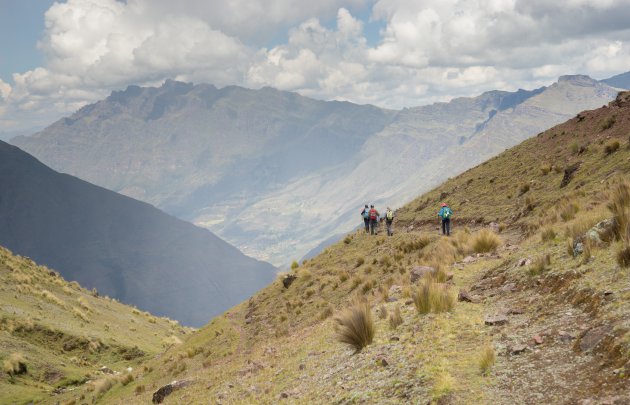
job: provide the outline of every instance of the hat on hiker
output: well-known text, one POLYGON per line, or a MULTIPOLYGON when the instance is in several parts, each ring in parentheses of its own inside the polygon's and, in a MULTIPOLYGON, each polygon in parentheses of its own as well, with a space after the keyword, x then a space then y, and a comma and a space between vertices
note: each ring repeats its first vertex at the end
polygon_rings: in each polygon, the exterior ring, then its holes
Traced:
POLYGON ((368 208, 368 206, 369 205, 365 204, 365 208, 368 208))
POLYGON ((445 207, 448 205, 446 203, 442 203, 441 206, 441 207, 445 207))
POLYGON ((374 205, 373 204, 369 207, 374 208, 374 205))

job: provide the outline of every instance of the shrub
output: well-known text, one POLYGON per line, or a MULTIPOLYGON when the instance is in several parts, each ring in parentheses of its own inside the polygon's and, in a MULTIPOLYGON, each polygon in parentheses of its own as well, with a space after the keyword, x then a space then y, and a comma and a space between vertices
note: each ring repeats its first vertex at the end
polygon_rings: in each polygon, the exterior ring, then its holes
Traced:
POLYGON ((339 316, 335 318, 336 325, 335 326, 338 341, 349 345, 355 349, 356 354, 372 342, 375 334, 375 328, 369 304, 365 301, 356 303, 351 307, 342 312, 339 316))
POLYGON ((134 391, 135 395, 139 395, 144 393, 146 389, 147 388, 143 385, 139 385, 135 387, 134 391))
POLYGON ((344 244, 350 244, 352 240, 353 239, 349 236, 346 236, 344 240, 344 244))
POLYGON ((357 268, 364 264, 365 261, 363 257, 361 257, 356 260, 355 268, 357 268))
POLYGON ((615 152, 619 149, 620 145, 619 141, 615 140, 609 142, 605 145, 604 150, 605 155, 609 155, 615 152))
POLYGON ((489 229, 483 229, 473 236, 472 243, 472 247, 474 252, 479 253, 483 253, 490 252, 496 250, 501 244, 501 238, 489 229))
POLYGON ((483 350, 480 357, 479 362, 479 367, 482 375, 487 375, 494 364, 496 359, 494 348, 488 344, 483 350))
POLYGON ((621 240, 630 241, 630 185, 624 182, 617 185, 614 190, 610 201, 607 206, 613 215, 613 220, 614 224, 613 231, 616 239, 621 240))
POLYGON ((555 239, 556 235, 556 233, 553 228, 549 227, 547 228, 545 228, 541 234, 541 238, 543 242, 546 242, 555 239))
POLYGON ((133 381, 134 381, 134 378, 132 374, 128 373, 126 374, 125 374, 120 377, 119 378, 120 383, 124 386, 126 386, 133 381))
POLYGON ((577 141, 573 141, 570 146, 570 150, 572 154, 577 154, 579 150, 579 145, 577 141))
POLYGON ((94 387, 95 395, 98 396, 104 395, 107 392, 114 386, 115 382, 114 378, 110 377, 108 377, 98 380, 94 383, 94 387))
POLYGON ((437 283, 429 279, 424 279, 419 286, 412 294, 412 298, 417 310, 420 314, 426 314, 430 312, 437 313, 451 311, 455 302, 454 296, 451 294, 446 285, 437 283))
POLYGON ((291 269, 294 270, 298 268, 299 266, 298 262, 294 260, 291 265, 291 269))
POLYGON ((391 314, 390 315, 389 320, 389 324, 391 329, 395 329, 404 322, 403 321, 401 314, 400 306, 397 305, 393 313, 391 314))
POLYGON ((617 252, 617 263, 622 267, 630 267, 630 244, 625 244, 620 247, 617 252))

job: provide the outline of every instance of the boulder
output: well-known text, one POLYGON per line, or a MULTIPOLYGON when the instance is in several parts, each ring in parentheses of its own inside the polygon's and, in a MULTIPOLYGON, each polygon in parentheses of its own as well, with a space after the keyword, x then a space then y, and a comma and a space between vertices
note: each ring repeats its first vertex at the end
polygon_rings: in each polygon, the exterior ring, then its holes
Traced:
POLYGON ((613 331, 613 327, 608 325, 604 325, 599 327, 593 328, 586 331, 582 336, 576 343, 575 348, 583 352, 586 352, 596 348, 607 335, 613 331))
POLYGON ((477 297, 473 296, 468 292, 464 290, 463 290, 458 293, 457 301, 464 302, 477 303, 478 301, 477 297))
POLYGON ((488 226, 493 232, 498 234, 500 231, 500 227, 498 223, 494 222, 490 222, 488 226))
POLYGON ((410 279, 411 283, 414 283, 421 279, 426 275, 431 275, 435 273, 435 268, 428 266, 416 266, 411 269, 410 274, 410 279))
POLYGON ((167 396, 171 394, 174 391, 185 387, 192 384, 193 380, 182 380, 178 381, 174 381, 164 386, 159 389, 153 394, 152 401, 155 404, 161 404, 167 396))
POLYGON ((527 350, 527 346, 526 345, 518 344, 508 348, 508 353, 511 355, 518 355, 523 353, 527 350))

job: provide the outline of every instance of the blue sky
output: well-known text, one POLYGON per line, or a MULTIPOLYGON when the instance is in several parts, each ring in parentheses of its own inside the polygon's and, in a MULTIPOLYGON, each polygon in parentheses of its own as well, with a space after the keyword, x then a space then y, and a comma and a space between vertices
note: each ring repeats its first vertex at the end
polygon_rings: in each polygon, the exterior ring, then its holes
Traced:
POLYGON ((600 79, 630 70, 630 0, 567 0, 559 3, 540 0, 323 0, 307 2, 300 0, 95 0, 0 0, 0 133, 44 126, 128 85, 159 85, 166 79, 257 88, 269 86, 324 100, 342 100, 391 108, 411 107, 495 89, 507 90, 530 89, 553 83, 559 75, 582 73, 600 79))
POLYGON ((43 64, 43 56, 37 48, 37 43, 44 33, 44 13, 54 2, 47 0, 0 0, 0 78, 6 81, 11 81, 11 77, 14 72, 25 72, 43 64))

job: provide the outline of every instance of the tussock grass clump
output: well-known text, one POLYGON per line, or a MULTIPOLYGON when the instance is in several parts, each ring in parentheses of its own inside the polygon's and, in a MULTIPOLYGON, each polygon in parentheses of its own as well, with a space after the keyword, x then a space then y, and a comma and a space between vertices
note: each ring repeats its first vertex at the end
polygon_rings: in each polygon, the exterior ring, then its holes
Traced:
POLYGON ((403 321, 401 313, 400 306, 396 305, 394 312, 390 314, 389 319, 389 324, 391 329, 395 329, 400 325, 404 322, 403 321))
POLYGON ((359 267, 365 263, 365 259, 363 257, 359 257, 359 259, 358 257, 355 264, 355 268, 357 268, 359 267))
POLYGON ((529 270, 529 274, 533 276, 541 274, 546 270, 551 263, 551 258, 550 254, 546 254, 536 258, 530 266, 529 270))
POLYGON ((522 184, 519 189, 519 196, 521 196, 528 192, 530 189, 530 185, 526 183, 524 184, 522 184))
POLYGON ((351 307, 343 311, 340 315, 335 318, 336 323, 335 328, 337 336, 337 340, 352 347, 358 352, 368 345, 372 343, 375 333, 375 327, 369 304, 366 300, 361 302, 357 302, 351 307))
POLYGON ((94 392, 96 397, 101 396, 108 392, 114 386, 116 382, 115 378, 111 377, 105 377, 107 378, 100 379, 94 382, 94 392))
POLYGON ((608 156, 615 152, 619 149, 620 145, 619 141, 615 140, 612 140, 605 145, 604 150, 604 154, 608 156))
POLYGON ((556 235, 556 233, 554 229, 550 227, 549 227, 547 228, 546 228, 542 231, 541 236, 542 242, 546 242, 555 239, 556 235))
POLYGON ((126 373, 119 378, 120 383, 124 386, 126 386, 133 381, 134 381, 134 378, 132 374, 128 373, 126 373))
POLYGON ((11 376, 27 373, 27 368, 26 363, 22 354, 20 353, 12 353, 7 360, 3 361, 3 371, 11 376))
POLYGON ((424 279, 412 294, 412 299, 417 310, 421 314, 446 312, 451 311, 455 303, 455 298, 450 292, 446 285, 438 283, 430 279, 424 279))
POLYGON ((42 290, 40 294, 44 298, 50 302, 55 304, 63 308, 65 308, 65 306, 64 302, 51 292, 47 290, 42 290))
POLYGON ((630 242, 630 185, 625 182, 619 184, 615 187, 610 201, 607 206, 613 215, 613 232, 617 240, 623 240, 627 243, 630 242))
POLYGON ((617 254, 616 256, 617 262, 621 267, 625 268, 630 267, 630 244, 624 244, 626 245, 621 245, 621 247, 617 250, 617 254))
POLYGON ((298 268, 299 267, 299 263, 298 262, 294 260, 291 264, 291 269, 294 270, 298 268))
POLYGON ((379 309, 379 318, 382 319, 386 319, 388 315, 388 312, 386 307, 384 306, 386 305, 381 305, 379 309))
POLYGON ((496 358, 495 352, 493 346, 487 345, 483 350, 480 356, 479 361, 479 367, 482 375, 488 375, 491 369, 495 362, 496 358))
POLYGON ((485 253, 494 251, 500 246, 502 242, 499 236, 492 231, 488 229, 483 229, 477 233, 473 236, 472 243, 472 248, 474 252, 479 253, 485 253))
POLYGON ((615 124, 616 120, 616 116, 614 115, 612 115, 605 119, 600 123, 600 127, 601 131, 603 131, 611 128, 615 124))
POLYGON ((398 249, 404 253, 410 253, 416 251, 421 250, 425 247, 431 243, 431 238, 426 235, 421 235, 416 239, 412 241, 407 242, 403 242, 398 245, 398 249))
POLYGON ((548 164, 543 164, 542 166, 541 164, 540 170, 542 175, 546 175, 550 173, 552 169, 552 166, 548 164))
POLYGON ((567 222, 574 219, 576 215, 579 211, 579 205, 572 201, 568 201, 558 207, 558 214, 563 221, 567 222))

